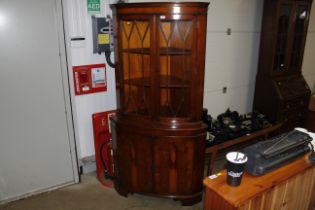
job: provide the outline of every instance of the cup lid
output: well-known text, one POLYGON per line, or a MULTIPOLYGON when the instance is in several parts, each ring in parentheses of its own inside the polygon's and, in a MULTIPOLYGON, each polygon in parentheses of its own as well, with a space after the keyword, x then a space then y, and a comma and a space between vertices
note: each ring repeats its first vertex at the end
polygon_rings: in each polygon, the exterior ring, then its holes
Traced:
POLYGON ((226 154, 226 159, 231 162, 233 163, 240 164, 246 163, 248 159, 246 155, 247 154, 245 154, 241 152, 233 151, 234 152, 230 152, 226 154))

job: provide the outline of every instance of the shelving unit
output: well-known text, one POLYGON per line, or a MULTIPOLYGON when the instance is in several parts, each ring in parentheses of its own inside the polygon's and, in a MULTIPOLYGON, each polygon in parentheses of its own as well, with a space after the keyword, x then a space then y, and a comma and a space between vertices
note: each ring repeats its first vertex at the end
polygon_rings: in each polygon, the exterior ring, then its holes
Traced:
MULTIPOLYGON (((189 49, 171 48, 162 48, 159 50, 159 54, 162 55, 170 56, 171 55, 191 55, 192 51, 189 49)), ((149 55, 150 53, 150 48, 134 48, 132 49, 123 49, 122 51, 123 53, 140 54, 145 54, 149 55)))
POLYGON ((269 117, 271 122, 283 122, 282 131, 288 131, 296 127, 304 126, 307 113, 307 107, 311 92, 301 72, 305 44, 312 0, 264 0, 264 10, 262 31, 261 35, 260 54, 256 83, 254 105, 254 109, 264 114, 269 117))
POLYGON ((201 122, 203 99, 207 9, 209 3, 187 2, 175 3, 141 3, 119 4, 113 5, 113 14, 115 19, 117 68, 116 77, 118 103, 119 111, 116 117, 112 120, 113 144, 115 167, 115 188, 120 194, 137 193, 172 198, 188 205, 201 201, 206 131, 207 126, 201 122))

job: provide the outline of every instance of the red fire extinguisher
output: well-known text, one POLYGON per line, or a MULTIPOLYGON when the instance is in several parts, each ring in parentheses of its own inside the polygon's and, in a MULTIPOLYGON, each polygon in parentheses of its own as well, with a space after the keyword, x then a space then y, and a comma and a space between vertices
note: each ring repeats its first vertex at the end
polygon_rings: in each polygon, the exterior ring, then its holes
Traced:
POLYGON ((111 187, 113 186, 112 181, 111 181, 114 177, 113 153, 112 150, 112 137, 109 120, 111 116, 115 115, 116 111, 110 111, 106 112, 98 113, 92 115, 93 125, 94 137, 95 155, 97 170, 97 175, 98 179, 103 185, 111 187))
POLYGON ((113 179, 114 177, 114 176, 113 158, 112 143, 112 139, 108 140, 106 140, 101 143, 100 148, 100 158, 103 168, 102 172, 106 179, 113 179))

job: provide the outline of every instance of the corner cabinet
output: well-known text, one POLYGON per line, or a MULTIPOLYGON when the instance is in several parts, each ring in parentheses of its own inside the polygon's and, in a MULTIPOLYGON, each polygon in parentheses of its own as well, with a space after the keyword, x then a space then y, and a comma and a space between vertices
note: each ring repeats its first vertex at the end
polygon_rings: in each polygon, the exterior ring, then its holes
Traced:
POLYGON ((116 40, 115 46, 116 68, 117 102, 119 111, 116 117, 112 119, 113 147, 115 170, 115 188, 120 194, 137 193, 172 198, 188 205, 199 202, 202 196, 202 182, 203 176, 206 130, 207 126, 201 122, 203 101, 207 11, 208 3, 177 2, 175 3, 132 3, 112 5, 116 40))
POLYGON ((287 131, 299 126, 304 126, 307 114, 307 107, 311 92, 301 73, 301 69, 303 58, 305 42, 306 38, 312 0, 265 0, 261 37, 260 54, 256 84, 254 104, 254 109, 264 114, 269 117, 271 121, 283 122, 282 130, 287 131))

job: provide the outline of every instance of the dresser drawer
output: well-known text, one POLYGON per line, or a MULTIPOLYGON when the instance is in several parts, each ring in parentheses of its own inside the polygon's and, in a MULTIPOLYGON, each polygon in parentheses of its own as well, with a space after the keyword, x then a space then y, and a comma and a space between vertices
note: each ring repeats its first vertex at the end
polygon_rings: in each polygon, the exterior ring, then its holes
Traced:
POLYGON ((315 112, 315 94, 313 94, 310 99, 309 108, 309 110, 315 112))
POLYGON ((281 108, 280 112, 286 112, 293 111, 295 112, 301 110, 307 110, 308 105, 308 101, 307 97, 302 97, 298 98, 290 100, 286 100, 281 103, 280 110, 281 108))

